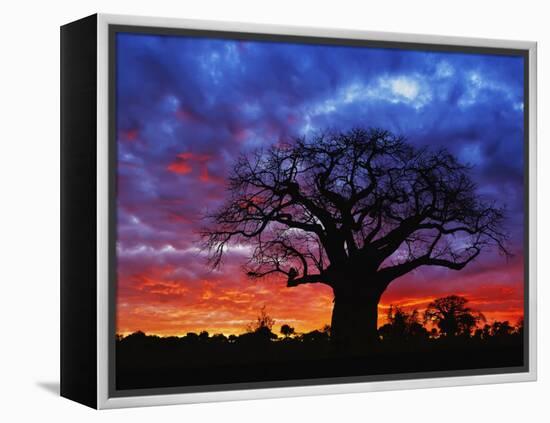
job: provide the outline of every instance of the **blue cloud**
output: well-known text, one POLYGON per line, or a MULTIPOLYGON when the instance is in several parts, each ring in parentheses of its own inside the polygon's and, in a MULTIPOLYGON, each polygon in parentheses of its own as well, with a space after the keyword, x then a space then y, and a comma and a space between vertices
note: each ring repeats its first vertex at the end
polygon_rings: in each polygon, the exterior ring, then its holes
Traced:
MULTIPOLYGON (((513 236, 518 245, 522 240, 523 199, 523 57, 515 56, 283 43, 121 33, 117 35, 117 128, 119 152, 119 203, 122 218, 134 215, 160 233, 168 233, 172 225, 183 225, 180 220, 167 218, 175 213, 196 216, 206 208, 215 206, 223 195, 223 185, 211 183, 226 177, 235 156, 240 152, 329 128, 338 130, 358 126, 382 127, 407 137, 411 143, 436 149, 445 148, 474 166, 472 171, 481 192, 496 200, 507 199, 513 236), (166 169, 184 151, 202 157, 201 165, 179 174, 166 169), (177 202, 183 198, 193 198, 190 203, 177 202)), ((128 232, 128 243, 139 238, 139 230, 128 232)))

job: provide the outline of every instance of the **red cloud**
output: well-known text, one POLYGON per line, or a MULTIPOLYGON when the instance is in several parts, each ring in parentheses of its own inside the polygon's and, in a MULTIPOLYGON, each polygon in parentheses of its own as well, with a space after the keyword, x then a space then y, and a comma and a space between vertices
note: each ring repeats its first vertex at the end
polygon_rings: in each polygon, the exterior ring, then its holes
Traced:
POLYGON ((181 213, 178 213, 169 211, 168 214, 168 219, 170 222, 177 223, 190 224, 193 222, 192 219, 185 215, 181 213))
MULTIPOLYGON (((119 280, 127 288, 120 291, 118 303, 126 305, 117 309, 118 321, 117 332, 126 334, 138 330, 161 335, 182 335, 188 332, 198 332, 205 330, 211 333, 243 333, 247 323, 255 319, 260 308, 265 305, 268 312, 276 321, 274 331, 287 322, 299 332, 307 332, 330 324, 333 295, 329 287, 312 285, 289 289, 283 281, 275 279, 253 283, 242 274, 234 272, 199 281, 175 280, 170 276, 172 268, 152 268, 150 273, 119 280)), ((389 304, 401 306, 408 310, 416 309, 423 312, 429 302, 438 297, 455 293, 470 299, 470 306, 483 312, 489 323, 494 320, 508 320, 514 325, 523 315, 523 298, 520 280, 516 285, 488 284, 482 287, 476 286, 465 287, 461 292, 456 291, 433 293, 430 284, 419 288, 416 296, 405 290, 401 295, 398 283, 388 297, 383 298, 379 306, 379 326, 385 323, 389 304)))
POLYGON ((177 158, 183 160, 190 160, 200 162, 205 162, 209 160, 210 160, 211 156, 204 154, 197 154, 190 152, 185 152, 180 154, 179 155, 178 153, 177 158))
MULTIPOLYGON (((285 323, 295 327, 298 332, 305 332, 320 328, 330 323, 333 303, 332 289, 322 285, 311 285, 288 289, 283 280, 275 278, 252 282, 239 269, 245 257, 237 256, 227 259, 224 273, 205 273, 197 278, 178 273, 177 268, 188 269, 191 263, 200 259, 191 255, 176 265, 164 264, 126 275, 119 273, 117 301, 117 332, 125 334, 138 330, 157 335, 179 335, 206 330, 212 333, 242 333, 248 323, 256 317, 261 307, 265 305, 269 314, 276 320, 275 330, 285 323)), ((495 320, 506 320, 515 325, 523 315, 523 257, 517 257, 515 261, 504 268, 498 265, 484 267, 480 265, 470 273, 452 272, 440 275, 440 279, 435 279, 433 274, 423 272, 397 281, 384 293, 379 306, 379 325, 385 324, 390 303, 409 310, 416 309, 422 313, 429 303, 436 298, 454 294, 466 297, 471 307, 482 312, 490 323, 495 320)), ((196 157, 192 154, 183 154, 184 158, 196 157)))
POLYGON ((207 167, 207 161, 210 160, 210 155, 196 154, 189 152, 184 152, 176 156, 176 160, 168 165, 167 169, 173 173, 182 174, 188 174, 192 172, 194 167, 194 164, 198 164, 201 169, 201 174, 205 171, 207 172, 206 165, 207 167))
POLYGON ((127 141, 136 141, 139 135, 139 131, 136 129, 129 129, 127 130, 122 132, 121 134, 123 139, 127 141))
POLYGON ((192 171, 192 167, 187 163, 182 161, 176 161, 168 165, 167 169, 172 172, 174 173, 181 174, 187 174, 191 172, 192 171))
POLYGON ((203 118, 192 110, 180 108, 175 113, 176 117, 180 120, 185 122, 194 123, 201 123, 203 120, 203 118))
POLYGON ((214 177, 209 173, 208 164, 212 157, 207 154, 200 154, 189 152, 184 152, 177 155, 175 161, 169 164, 167 168, 170 172, 182 175, 189 174, 193 172, 195 173, 200 181, 205 183, 214 182, 222 182, 219 178, 214 177))

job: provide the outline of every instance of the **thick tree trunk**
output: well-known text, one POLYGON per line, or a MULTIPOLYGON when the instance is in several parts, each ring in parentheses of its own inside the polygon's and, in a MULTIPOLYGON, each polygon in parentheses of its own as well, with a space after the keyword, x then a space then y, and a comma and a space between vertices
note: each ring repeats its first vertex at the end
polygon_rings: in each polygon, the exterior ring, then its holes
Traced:
POLYGON ((381 294, 371 287, 353 289, 353 285, 351 289, 339 290, 335 289, 334 305, 333 307, 331 327, 331 338, 337 346, 345 349, 350 348, 371 348, 377 344, 379 339, 377 327, 378 313, 378 304, 381 294))

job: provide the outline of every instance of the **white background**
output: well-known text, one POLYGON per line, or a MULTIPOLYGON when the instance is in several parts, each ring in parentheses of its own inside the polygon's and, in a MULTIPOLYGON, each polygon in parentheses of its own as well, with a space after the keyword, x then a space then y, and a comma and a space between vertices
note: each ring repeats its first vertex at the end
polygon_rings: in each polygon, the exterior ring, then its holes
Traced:
POLYGON ((166 421, 178 418, 188 422, 208 421, 271 422, 399 421, 408 422, 484 422, 548 421, 550 417, 550 373, 548 363, 548 305, 549 259, 548 252, 550 201, 546 192, 550 183, 549 149, 545 144, 548 134, 548 101, 550 26, 544 1, 464 0, 457 2, 411 0, 357 1, 242 0, 186 2, 182 0, 66 1, 19 1, 2 3, 0 97, 2 101, 0 172, 2 202, 0 208, 1 289, 0 318, 1 337, 0 352, 0 421, 166 421), (59 365, 59 25, 96 12, 130 14, 369 30, 529 40, 539 42, 539 240, 539 382, 530 383, 390 392, 133 409, 96 412, 57 396, 59 365))

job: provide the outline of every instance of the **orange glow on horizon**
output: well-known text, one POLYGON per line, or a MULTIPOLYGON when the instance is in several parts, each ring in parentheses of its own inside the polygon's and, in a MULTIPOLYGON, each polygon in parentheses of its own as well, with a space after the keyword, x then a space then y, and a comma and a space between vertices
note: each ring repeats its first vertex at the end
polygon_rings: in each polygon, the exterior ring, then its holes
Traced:
MULTIPOLYGON (((117 333, 124 335, 140 330, 148 334, 163 336, 182 336, 189 332, 207 331, 210 335, 222 332, 226 336, 245 332, 247 325, 255 320, 264 304, 268 313, 275 321, 273 332, 278 334, 281 325, 288 324, 296 329, 297 334, 319 329, 330 323, 333 303, 332 289, 324 285, 313 284, 290 288, 281 280, 271 279, 252 281, 242 275, 232 275, 228 280, 218 274, 216 278, 190 283, 165 278, 172 269, 166 268, 151 269, 150 275, 134 275, 130 280, 122 281, 122 285, 127 287, 119 293, 117 309, 117 333)), ((417 310, 422 314, 429 303, 438 297, 455 294, 469 298, 468 306, 483 313, 489 324, 496 320, 507 320, 514 326, 523 316, 523 291, 521 279, 516 283, 491 283, 476 285, 465 283, 457 282, 463 289, 457 289, 452 282, 447 289, 434 292, 431 284, 416 288, 414 293, 409 292, 412 281, 395 281, 384 294, 379 305, 378 326, 387 322, 387 313, 390 305, 401 307, 408 311, 417 310)))

